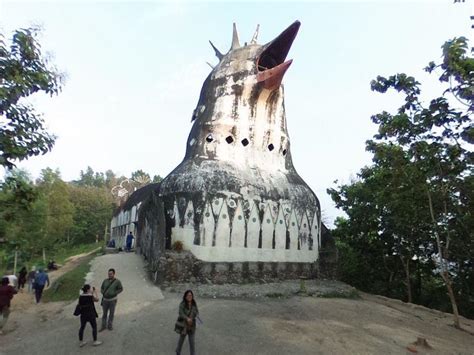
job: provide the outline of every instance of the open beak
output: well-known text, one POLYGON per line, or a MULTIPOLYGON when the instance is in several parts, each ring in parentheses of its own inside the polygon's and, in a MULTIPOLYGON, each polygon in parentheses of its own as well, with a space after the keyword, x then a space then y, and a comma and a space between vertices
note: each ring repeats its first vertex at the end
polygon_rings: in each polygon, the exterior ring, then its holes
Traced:
POLYGON ((266 89, 272 90, 279 87, 286 71, 292 63, 292 60, 285 61, 292 44, 298 32, 301 23, 296 21, 291 25, 272 41, 264 46, 264 49, 257 59, 257 82, 261 82, 266 89))

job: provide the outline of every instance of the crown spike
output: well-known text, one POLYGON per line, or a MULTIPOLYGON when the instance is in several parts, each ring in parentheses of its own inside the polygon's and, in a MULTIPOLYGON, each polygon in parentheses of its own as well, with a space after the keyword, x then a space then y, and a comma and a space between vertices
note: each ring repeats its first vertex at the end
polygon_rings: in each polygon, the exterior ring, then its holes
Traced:
POLYGON ((212 47, 215 52, 215 54, 219 60, 220 61, 224 56, 214 45, 211 40, 210 42, 209 40, 209 44, 210 43, 212 47))
POLYGON ((233 32, 232 43, 231 50, 233 50, 241 47, 239 42, 239 38, 237 30, 236 23, 233 23, 233 32))
POLYGON ((250 42, 250 44, 255 44, 257 43, 257 39, 259 34, 259 29, 260 25, 258 23, 256 29, 256 30, 250 42))

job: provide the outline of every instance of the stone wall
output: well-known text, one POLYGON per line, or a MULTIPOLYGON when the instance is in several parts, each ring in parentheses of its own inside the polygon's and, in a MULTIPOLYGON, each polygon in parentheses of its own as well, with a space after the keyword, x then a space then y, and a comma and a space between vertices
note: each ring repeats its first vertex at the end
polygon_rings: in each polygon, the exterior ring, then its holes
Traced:
POLYGON ((206 262, 196 259, 192 253, 185 251, 179 252, 167 251, 160 258, 157 264, 150 270, 153 274, 154 281, 160 284, 189 282, 212 283, 218 284, 233 283, 266 282, 298 278, 302 276, 309 278, 316 278, 318 275, 318 267, 317 263, 244 262, 206 262))

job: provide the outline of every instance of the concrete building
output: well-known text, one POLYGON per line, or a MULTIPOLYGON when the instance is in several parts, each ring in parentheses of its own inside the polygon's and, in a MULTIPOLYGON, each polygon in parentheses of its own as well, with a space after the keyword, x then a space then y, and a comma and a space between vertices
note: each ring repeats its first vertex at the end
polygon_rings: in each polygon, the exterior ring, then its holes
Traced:
POLYGON ((193 125, 187 141, 186 154, 182 162, 160 183, 137 191, 116 216, 114 227, 120 236, 125 236, 129 227, 138 232, 137 245, 148 260, 152 270, 165 274, 164 278, 175 278, 172 274, 181 273, 195 277, 216 275, 216 269, 228 279, 245 279, 256 275, 278 278, 302 275, 313 277, 319 272, 319 258, 322 241, 321 209, 317 197, 295 170, 291 156, 290 138, 287 129, 282 78, 293 61, 285 59, 301 25, 297 20, 273 40, 264 45, 257 44, 258 31, 248 44, 241 45, 234 25, 231 49, 225 55, 213 46, 219 61, 203 84, 197 106, 192 115, 193 125), (170 263, 164 254, 179 242, 190 257, 170 263))

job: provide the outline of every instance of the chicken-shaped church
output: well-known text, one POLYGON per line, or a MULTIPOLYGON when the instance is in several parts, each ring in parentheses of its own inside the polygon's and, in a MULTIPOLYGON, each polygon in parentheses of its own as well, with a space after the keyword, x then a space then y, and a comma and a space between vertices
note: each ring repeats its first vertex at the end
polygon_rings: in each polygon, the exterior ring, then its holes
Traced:
POLYGON ((158 184, 149 185, 135 192, 113 218, 111 228, 113 238, 120 240, 131 230, 136 234, 138 249, 148 261, 157 278, 185 279, 216 276, 229 281, 258 277, 283 278, 299 276, 313 276, 317 273, 322 231, 320 204, 315 194, 297 173, 292 162, 290 139, 287 129, 282 80, 292 61, 286 58, 300 27, 300 22, 296 21, 269 43, 262 45, 257 44, 258 28, 250 43, 241 45, 234 23, 231 49, 224 55, 210 42, 219 61, 204 82, 197 105, 192 116, 193 124, 187 140, 186 153, 182 162, 158 184), (180 241, 187 256, 170 261, 169 252, 180 241))

